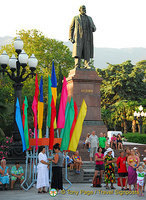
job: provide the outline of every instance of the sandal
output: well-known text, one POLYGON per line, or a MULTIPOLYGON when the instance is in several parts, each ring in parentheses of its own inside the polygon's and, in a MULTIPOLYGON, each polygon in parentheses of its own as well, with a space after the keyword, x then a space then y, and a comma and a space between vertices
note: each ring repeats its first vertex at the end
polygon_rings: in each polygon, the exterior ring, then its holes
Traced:
POLYGON ((106 186, 106 189, 110 189, 109 186, 106 186))
POLYGON ((38 191, 38 193, 42 193, 42 191, 38 191))
POLYGON ((117 189, 115 187, 111 186, 111 189, 117 189))
POLYGON ((48 192, 44 190, 41 192, 46 193, 48 192))

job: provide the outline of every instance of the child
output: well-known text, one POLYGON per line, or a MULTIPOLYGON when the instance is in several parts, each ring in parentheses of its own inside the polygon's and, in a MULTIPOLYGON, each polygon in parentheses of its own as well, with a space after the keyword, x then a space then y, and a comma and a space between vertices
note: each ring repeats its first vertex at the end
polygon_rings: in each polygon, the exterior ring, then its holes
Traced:
POLYGON ((137 192, 139 192, 139 196, 144 196, 144 193, 143 195, 142 190, 144 183, 144 176, 146 173, 145 174, 144 170, 142 166, 139 166, 137 170, 136 168, 137 178, 137 192), (139 191, 140 189, 140 193, 139 191))

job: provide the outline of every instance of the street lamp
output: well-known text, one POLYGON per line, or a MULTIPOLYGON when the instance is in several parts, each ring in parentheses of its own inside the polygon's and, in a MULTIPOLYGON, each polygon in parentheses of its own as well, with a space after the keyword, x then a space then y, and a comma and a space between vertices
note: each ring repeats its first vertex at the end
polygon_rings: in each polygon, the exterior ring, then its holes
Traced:
POLYGON ((139 132, 142 133, 142 128, 143 118, 146 117, 146 113, 143 112, 143 108, 141 104, 138 109, 140 111, 138 112, 135 111, 134 114, 134 119, 137 120, 138 120, 139 126, 139 132))
POLYGON ((29 59, 28 56, 23 49, 23 42, 20 38, 19 35, 16 40, 14 42, 14 47, 17 54, 17 59, 13 53, 12 57, 10 59, 5 50, 0 56, 0 63, 1 67, 0 72, 1 72, 4 74, 2 75, 7 74, 12 81, 14 81, 13 88, 14 86, 14 129, 12 132, 14 141, 20 141, 20 136, 15 120, 16 103, 17 97, 19 100, 21 106, 21 97, 23 84, 22 84, 31 74, 32 78, 36 75, 34 72, 38 63, 38 61, 34 55, 33 53, 29 59), (26 69, 27 63, 28 63, 30 71, 29 73, 26 73, 26 69), (12 71, 7 70, 7 66, 9 66, 9 69, 12 71))

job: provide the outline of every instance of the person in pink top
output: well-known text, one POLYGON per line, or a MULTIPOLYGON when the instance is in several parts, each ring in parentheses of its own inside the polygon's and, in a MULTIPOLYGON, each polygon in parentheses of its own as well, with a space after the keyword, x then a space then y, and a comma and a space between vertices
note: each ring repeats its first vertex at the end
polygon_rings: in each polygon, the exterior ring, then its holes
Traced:
POLYGON ((104 154, 102 152, 102 148, 100 147, 99 146, 98 151, 95 155, 95 163, 96 161, 95 171, 92 183, 93 183, 94 179, 98 176, 96 175, 100 175, 101 178, 101 180, 104 172, 104 154))
POLYGON ((117 139, 114 133, 112 138, 111 136, 111 147, 113 150, 113 144, 115 147, 117 151, 117 139))

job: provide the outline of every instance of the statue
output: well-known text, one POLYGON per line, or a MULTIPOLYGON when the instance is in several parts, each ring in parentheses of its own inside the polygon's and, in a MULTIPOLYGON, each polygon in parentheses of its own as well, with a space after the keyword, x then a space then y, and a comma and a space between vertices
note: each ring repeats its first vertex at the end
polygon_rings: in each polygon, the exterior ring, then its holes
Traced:
POLYGON ((84 59, 84 63, 85 67, 90 69, 89 61, 90 63, 90 58, 93 58, 93 32, 97 31, 96 30, 96 28, 93 22, 92 18, 86 15, 86 8, 83 4, 79 9, 80 14, 79 15, 74 17, 70 26, 69 35, 69 39, 73 44, 73 48, 72 57, 76 58, 75 59, 75 67, 76 67, 80 68, 81 60, 82 59, 84 59))

